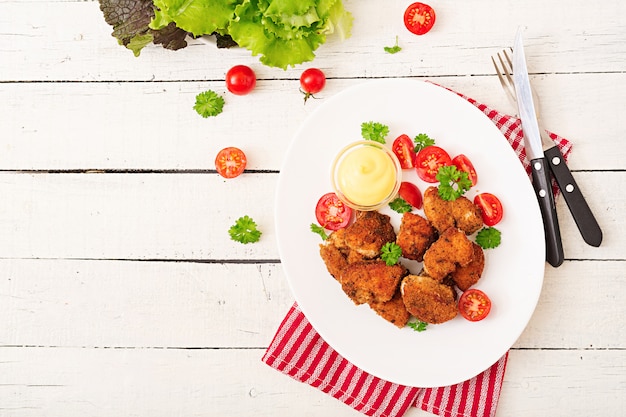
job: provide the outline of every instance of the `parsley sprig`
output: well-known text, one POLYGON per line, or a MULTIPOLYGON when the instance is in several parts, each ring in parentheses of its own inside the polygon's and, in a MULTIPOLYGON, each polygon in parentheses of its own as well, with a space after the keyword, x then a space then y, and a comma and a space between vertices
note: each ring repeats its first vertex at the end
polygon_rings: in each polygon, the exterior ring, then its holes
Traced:
POLYGON ((262 232, 258 230, 256 222, 251 218, 246 215, 236 220, 235 224, 231 226, 228 232, 232 240, 245 244, 259 242, 262 232))
POLYGON ((453 201, 461 196, 472 187, 472 183, 467 173, 459 170, 453 165, 450 166, 443 166, 439 168, 436 178, 440 183, 438 190, 439 196, 444 200, 449 201, 453 201))
POLYGON ((477 233, 476 238, 476 243, 484 249, 491 249, 496 247, 500 245, 501 241, 501 232, 494 227, 484 227, 477 233))
POLYGON ((431 138, 426 134, 424 133, 420 133, 413 139, 415 143, 415 145, 414 152, 418 152, 424 148, 428 146, 431 146, 435 144, 435 140, 431 138))
POLYGON ((314 233, 318 234, 324 241, 328 239, 328 235, 323 227, 317 224, 313 223, 311 223, 310 228, 310 230, 314 233))
POLYGON ((397 197, 389 203, 389 207, 393 210, 401 214, 412 211, 412 207, 407 201, 400 197, 397 197))
POLYGON ((387 242, 382 246, 381 251, 381 259, 389 266, 395 265, 398 261, 402 254, 402 248, 394 242, 387 242))
POLYGON ((421 320, 417 320, 415 321, 411 321, 406 324, 415 331, 420 332, 427 330, 428 323, 420 321, 421 320))
POLYGON ((205 118, 213 116, 216 116, 222 112, 225 101, 223 97, 219 95, 213 90, 207 90, 207 91, 200 93, 196 96, 196 100, 194 108, 198 114, 205 118))
POLYGON ((399 46, 398 41, 398 36, 396 36, 395 43, 395 45, 391 47, 387 46, 384 47, 384 51, 391 54, 394 54, 401 51, 403 49, 399 46))
POLYGON ((363 122, 361 125, 361 133, 362 137, 366 140, 370 140, 384 144, 386 143, 386 137, 389 132, 389 127, 385 125, 378 122, 368 121, 370 122, 363 122))

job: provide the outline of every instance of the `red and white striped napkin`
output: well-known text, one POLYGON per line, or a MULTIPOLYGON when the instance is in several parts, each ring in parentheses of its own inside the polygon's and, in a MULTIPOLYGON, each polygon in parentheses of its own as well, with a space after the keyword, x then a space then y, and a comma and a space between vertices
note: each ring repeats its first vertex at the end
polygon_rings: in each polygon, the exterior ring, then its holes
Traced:
MULTIPOLYGON (((508 356, 508 352, 488 369, 473 378, 455 385, 433 388, 410 387, 389 382, 367 373, 345 359, 326 343, 310 324, 295 302, 279 327, 275 336, 262 359, 263 362, 299 381, 315 387, 368 416, 381 417, 400 417, 412 406, 443 417, 493 417, 496 411, 508 356)), ((468 97, 458 94, 486 114, 501 131, 509 142, 530 176, 530 168, 524 149, 521 123, 519 119, 498 112, 468 97)), ((571 142, 550 132, 551 137, 560 149, 566 161, 571 151, 571 142)))

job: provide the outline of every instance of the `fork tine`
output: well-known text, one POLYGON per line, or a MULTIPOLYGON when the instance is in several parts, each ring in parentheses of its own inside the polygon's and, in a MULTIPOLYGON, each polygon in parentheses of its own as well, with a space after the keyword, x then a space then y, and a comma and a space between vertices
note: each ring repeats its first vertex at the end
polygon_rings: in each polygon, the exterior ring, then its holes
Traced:
MULTIPOLYGON (((491 59, 496 71, 496 73, 500 82, 502 87, 505 91, 511 100, 515 101, 515 97, 514 95, 512 96, 509 90, 507 82, 504 75, 505 71, 501 69, 497 62, 496 61, 492 55, 491 59)), ((501 61, 501 59, 499 55, 497 55, 499 60, 501 61)))
POLYGON ((503 50, 502 53, 497 54, 499 65, 493 57, 491 57, 498 76, 501 84, 503 88, 511 100, 514 102, 516 101, 516 94, 514 88, 514 82, 511 75, 513 71, 512 70, 512 63, 510 58, 507 52, 507 50, 503 50))

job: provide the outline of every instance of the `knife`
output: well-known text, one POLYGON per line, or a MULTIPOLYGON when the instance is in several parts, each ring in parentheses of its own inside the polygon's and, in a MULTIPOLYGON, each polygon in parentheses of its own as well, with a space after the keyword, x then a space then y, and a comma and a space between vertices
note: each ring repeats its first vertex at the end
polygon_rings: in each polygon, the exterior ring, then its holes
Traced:
POLYGON ((519 28, 515 39, 513 51, 513 76, 520 118, 524 135, 524 142, 527 155, 530 162, 533 187, 537 196, 543 220, 546 245, 546 261, 554 267, 560 266, 564 260, 564 256, 560 231, 551 184, 550 168, 544 153, 533 101, 529 78, 526 65, 522 36, 522 29, 519 28))
POLYGON ((602 241, 603 235, 602 231, 577 184, 565 162, 565 160, 559 149, 543 129, 541 135, 544 146, 544 153, 554 177, 559 187, 584 241, 588 244, 595 247, 599 247, 602 241))

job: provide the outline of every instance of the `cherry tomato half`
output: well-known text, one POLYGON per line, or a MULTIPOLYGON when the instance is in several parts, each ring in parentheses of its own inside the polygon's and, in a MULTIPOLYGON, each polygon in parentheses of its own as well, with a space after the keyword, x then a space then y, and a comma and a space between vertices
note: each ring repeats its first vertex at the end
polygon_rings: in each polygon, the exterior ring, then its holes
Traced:
POLYGON ((239 176, 245 169, 247 162, 246 154, 238 148, 234 147, 227 147, 218 152, 215 161, 216 170, 223 178, 233 178, 239 176))
POLYGON ((415 2, 407 8, 404 14, 404 24, 409 31, 417 35, 422 35, 430 31, 434 24, 436 16, 433 8, 426 4, 420 2, 415 2))
POLYGON ((459 154, 452 159, 452 164, 455 165, 458 170, 466 172, 473 186, 477 184, 478 177, 475 169, 472 163, 467 156, 463 154, 459 154))
POLYGON ((237 65, 228 70, 226 77, 226 85, 228 90, 235 95, 245 95, 251 92, 254 88, 256 84, 256 76, 254 72, 250 67, 243 65, 237 65))
POLYGON ((417 209, 421 209, 423 204, 423 199, 422 194, 419 189, 415 184, 408 182, 402 182, 399 189, 398 193, 401 198, 417 209))
POLYGON ((437 182, 436 176, 440 167, 444 166, 448 166, 452 164, 452 160, 447 152, 438 146, 432 145, 424 148, 419 151, 415 159, 415 167, 418 175, 424 182, 435 183, 437 182))
POLYGON ((467 289, 460 297, 458 304, 460 314, 466 319, 473 322, 482 320, 489 314, 492 303, 488 296, 480 290, 476 289, 467 289))
POLYGON ((321 226, 329 230, 337 230, 346 227, 350 221, 352 216, 352 209, 341 201, 333 191, 322 196, 318 201, 315 210, 316 219, 321 226))
POLYGON ((319 69, 315 68, 307 68, 301 75, 300 79, 300 83, 301 89, 305 95, 304 102, 313 95, 321 91, 324 87, 326 82, 326 78, 324 72, 319 69))
POLYGON ((499 199, 494 195, 490 193, 482 193, 475 196, 473 201, 475 205, 479 207, 481 210, 483 221, 487 226, 494 226, 502 220, 503 214, 503 207, 499 199))
POLYGON ((415 146, 411 138, 407 134, 402 134, 394 140, 392 145, 392 149, 394 153, 397 157, 403 170, 406 169, 414 168, 414 160, 416 155, 414 151, 415 146))

